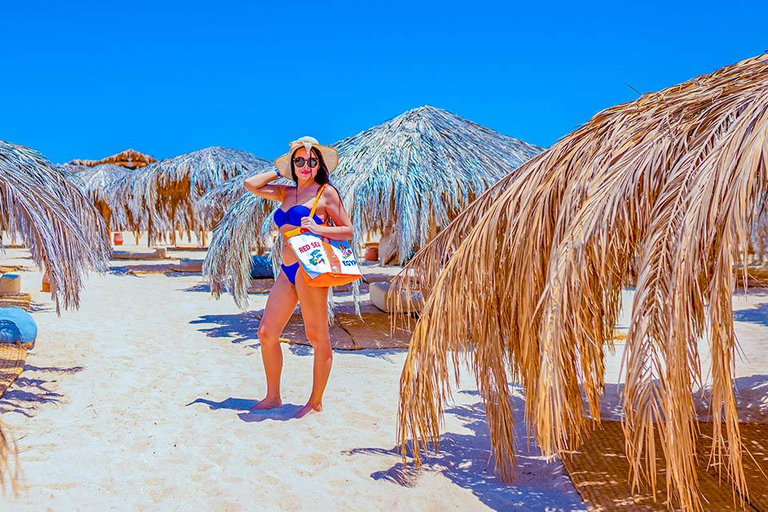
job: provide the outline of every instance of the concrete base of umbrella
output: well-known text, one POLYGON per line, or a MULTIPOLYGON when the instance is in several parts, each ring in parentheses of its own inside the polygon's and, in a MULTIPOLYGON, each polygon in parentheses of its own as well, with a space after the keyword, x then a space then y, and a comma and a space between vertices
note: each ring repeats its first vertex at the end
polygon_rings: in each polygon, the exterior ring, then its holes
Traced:
MULTIPOLYGON (((389 303, 394 299, 390 290, 391 284, 385 281, 370 282, 369 289, 371 303, 383 312, 390 312, 389 303)), ((416 312, 420 310, 423 300, 420 291, 412 291, 408 298, 403 290, 401 300, 407 311, 416 312)))

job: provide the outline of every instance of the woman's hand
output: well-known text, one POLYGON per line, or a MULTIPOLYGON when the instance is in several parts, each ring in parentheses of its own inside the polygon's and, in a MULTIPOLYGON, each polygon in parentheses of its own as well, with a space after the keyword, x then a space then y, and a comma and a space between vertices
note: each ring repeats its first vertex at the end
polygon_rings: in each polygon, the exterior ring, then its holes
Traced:
POLYGON ((301 223, 301 227, 315 234, 320 234, 319 231, 320 226, 312 217, 306 216, 308 217, 303 217, 301 223))

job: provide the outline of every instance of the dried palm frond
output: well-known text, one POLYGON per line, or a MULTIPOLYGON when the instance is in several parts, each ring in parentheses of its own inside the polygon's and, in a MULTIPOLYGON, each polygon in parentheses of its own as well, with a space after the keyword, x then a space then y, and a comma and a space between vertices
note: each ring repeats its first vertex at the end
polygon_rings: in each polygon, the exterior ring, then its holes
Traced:
POLYGON ((602 112, 498 184, 418 254, 398 279, 397 287, 417 286, 413 279, 425 278, 429 294, 415 329, 401 381, 400 434, 404 451, 408 437, 414 440, 414 456, 430 441, 437 442, 443 405, 450 391, 450 354, 456 354, 454 373, 462 360, 471 360, 486 408, 496 466, 506 480, 511 477, 514 464, 509 382, 520 382, 526 391, 527 417, 545 455, 561 453, 578 445, 581 436, 600 419, 599 399, 604 385, 603 348, 611 345, 622 285, 629 275, 638 275, 625 356, 624 424, 633 485, 656 484, 655 456, 661 452, 666 460, 668 496, 686 509, 701 508, 695 472, 697 431, 691 392, 703 382, 696 341, 706 336, 712 356, 712 417, 715 424, 710 461, 742 495, 747 491, 741 464, 741 448, 733 389, 735 339, 731 299, 735 284, 734 266, 747 263, 752 230, 768 194, 768 59, 761 55, 602 112), (659 429, 661 447, 654 443, 654 430, 659 429))
POLYGON ((244 187, 245 180, 252 175, 258 174, 274 168, 274 164, 269 161, 263 160, 261 166, 257 166, 245 173, 240 174, 228 180, 218 184, 206 192, 194 204, 196 216, 201 219, 207 224, 213 226, 217 224, 229 207, 232 205, 247 192, 244 187))
MULTIPOLYGON (((406 112, 395 118, 331 145, 339 151, 339 165, 331 176, 333 185, 337 187, 352 220, 356 240, 369 234, 383 231, 395 233, 398 244, 398 259, 402 261, 443 227, 478 194, 541 149, 498 133, 437 108, 426 106, 406 112)), ((208 258, 219 263, 208 265, 211 288, 219 293, 227 282, 238 304, 247 304, 247 296, 237 291, 248 289, 244 271, 251 262, 245 246, 262 246, 271 244, 272 236, 268 217, 277 205, 265 206, 261 199, 240 197, 233 207, 232 215, 240 215, 250 223, 247 228, 227 214, 217 230, 208 252, 208 258), (247 234, 258 237, 260 233, 268 238, 242 238, 247 234)))
POLYGON ((18 455, 14 441, 7 433, 3 431, 1 420, 0 422, 0 489, 4 492, 6 487, 6 483, 10 485, 11 490, 15 493, 17 490, 17 483, 21 476, 20 469, 18 462, 18 455))
POLYGON ((79 306, 79 296, 84 276, 89 269, 104 269, 111 252, 106 236, 104 222, 88 198, 68 179, 67 174, 56 168, 39 153, 22 146, 0 141, 0 223, 5 231, 19 236, 29 248, 34 261, 50 274, 52 295, 58 311, 61 305, 68 309, 79 306))
MULTIPOLYGON (((275 231, 271 215, 280 204, 259 197, 248 192, 239 198, 226 212, 216 227, 203 266, 203 275, 209 280, 212 296, 219 298, 224 288, 228 289, 233 296, 238 307, 245 309, 249 303, 247 291, 250 285, 251 257, 252 252, 265 253, 275 244, 275 231)), ((274 260, 277 254, 272 254, 274 260)))
MULTIPOLYGON (((134 172, 123 166, 108 164, 99 164, 92 167, 86 167, 72 175, 72 179, 77 183, 82 192, 90 197, 95 206, 104 218, 108 233, 113 231, 111 219, 112 218, 111 197, 107 194, 113 183, 119 179, 130 175, 134 172)), ((70 164, 65 164, 65 168, 71 168, 70 164)))
MULTIPOLYGON (((66 308, 76 308, 79 304, 79 295, 83 285, 84 274, 90 269, 103 270, 110 255, 110 248, 106 240, 104 224, 88 198, 68 179, 69 173, 56 168, 40 154, 26 147, 0 141, 0 228, 7 233, 19 236, 28 247, 35 262, 50 274, 52 295, 58 313, 62 304, 66 308)), ((0 429, 0 486, 8 480, 14 489, 17 476, 13 462, 15 455, 12 440, 0 429)))
POLYGON ((110 195, 113 199, 112 207, 119 219, 128 224, 128 228, 137 231, 146 230, 151 231, 151 237, 160 237, 166 230, 175 233, 177 229, 196 231, 212 229, 212 224, 205 219, 198 218, 194 205, 207 190, 242 173, 250 174, 264 166, 266 161, 247 152, 214 146, 157 162, 141 168, 130 177, 117 180, 110 189, 110 195))
POLYGON ((392 233, 397 244, 397 263, 401 264, 445 226, 480 194, 523 163, 540 152, 540 148, 484 127, 441 109, 423 105, 332 145, 339 151, 339 165, 334 174, 335 181, 344 193, 345 205, 353 221, 355 233, 392 233))

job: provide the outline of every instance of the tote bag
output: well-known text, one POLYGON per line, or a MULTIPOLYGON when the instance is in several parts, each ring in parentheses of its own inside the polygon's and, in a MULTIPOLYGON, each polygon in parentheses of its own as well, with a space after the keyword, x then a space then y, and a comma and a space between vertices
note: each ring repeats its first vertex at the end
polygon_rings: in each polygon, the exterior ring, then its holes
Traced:
MULTIPOLYGON (((326 287, 346 285, 362 277, 356 258, 353 252, 349 241, 338 241, 325 238, 299 227, 285 233, 285 237, 296 255, 309 286, 316 287, 326 287)), ((313 218, 316 208, 325 186, 323 184, 318 192, 308 217, 313 218)))

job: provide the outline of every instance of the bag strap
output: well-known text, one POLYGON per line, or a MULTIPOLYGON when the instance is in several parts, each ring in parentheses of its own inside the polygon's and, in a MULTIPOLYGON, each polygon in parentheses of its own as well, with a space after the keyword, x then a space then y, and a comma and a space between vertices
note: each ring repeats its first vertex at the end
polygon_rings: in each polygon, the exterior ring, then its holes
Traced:
POLYGON ((319 189, 312 207, 309 216, 311 218, 313 218, 320 198, 327 184, 323 184, 319 189))

